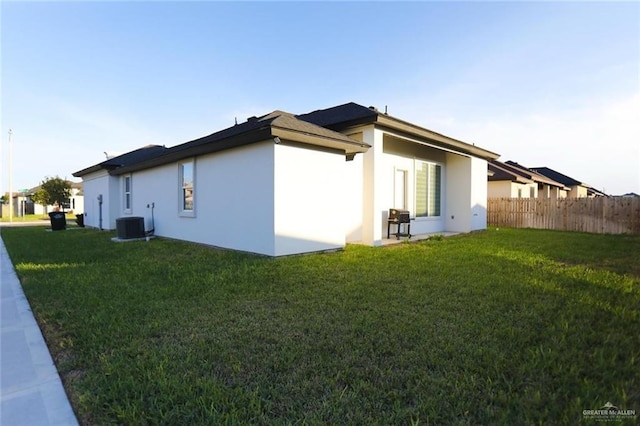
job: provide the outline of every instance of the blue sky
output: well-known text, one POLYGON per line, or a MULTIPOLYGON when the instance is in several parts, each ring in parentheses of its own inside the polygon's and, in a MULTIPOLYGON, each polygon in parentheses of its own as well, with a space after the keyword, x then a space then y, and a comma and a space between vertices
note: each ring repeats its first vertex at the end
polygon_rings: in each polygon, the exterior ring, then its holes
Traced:
POLYGON ((501 154, 501 161, 513 160, 530 167, 548 166, 612 194, 640 191, 640 3, 469 2, 1 2, 1 191, 8 191, 8 130, 12 128, 13 190, 36 186, 46 176, 72 177, 72 173, 104 160, 104 152, 126 152, 151 143, 172 146, 221 130, 247 118, 276 110, 303 113, 352 101, 388 110, 389 114, 501 154))

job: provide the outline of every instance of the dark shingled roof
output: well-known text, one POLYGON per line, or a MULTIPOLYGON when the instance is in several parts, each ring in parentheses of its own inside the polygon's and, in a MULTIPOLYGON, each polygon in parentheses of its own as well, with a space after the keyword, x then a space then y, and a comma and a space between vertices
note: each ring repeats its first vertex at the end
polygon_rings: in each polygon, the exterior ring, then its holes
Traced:
POLYGON ((548 177, 538 173, 515 162, 511 161, 501 162, 497 160, 490 160, 488 163, 488 169, 494 173, 488 177, 488 181, 501 181, 508 180, 513 182, 528 183, 536 182, 567 189, 563 183, 553 180, 548 177))
POLYGON ((77 172, 73 173, 73 177, 79 177, 101 170, 113 170, 122 167, 142 162, 165 154, 169 150, 166 147, 158 145, 148 145, 127 153, 114 157, 95 165, 77 172))
POLYGON ((296 116, 299 119, 337 131, 343 131, 351 127, 374 123, 383 127, 390 128, 414 136, 418 136, 439 147, 466 153, 486 159, 497 159, 499 155, 476 146, 433 131, 390 115, 386 113, 382 113, 373 107, 365 107, 355 103, 351 102, 345 104, 296 116))
POLYGON ((533 167, 530 169, 553 180, 561 183, 568 187, 573 186, 589 186, 585 184, 570 177, 556 171, 547 167, 533 167))
POLYGON ((342 141, 346 143, 354 143, 355 141, 347 136, 337 132, 329 130, 309 122, 298 120, 293 114, 278 110, 259 117, 250 117, 248 121, 195 140, 178 145, 170 149, 171 153, 205 144, 214 143, 232 137, 253 131, 275 127, 292 130, 342 141))
POLYGON ((260 117, 251 117, 245 122, 197 139, 169 148, 154 146, 148 146, 114 158, 75 173, 74 176, 79 177, 103 169, 109 170, 110 174, 117 175, 173 162, 192 156, 202 155, 259 142, 276 137, 337 150, 342 150, 348 155, 352 155, 357 152, 365 152, 370 146, 364 143, 353 139, 345 135, 296 118, 293 114, 277 110, 260 117))
POLYGON ((546 176, 524 166, 523 166, 516 162, 510 160, 503 163, 507 168, 535 181, 553 186, 563 187, 564 185, 562 182, 556 181, 546 176))
POLYGON ((488 177, 488 181, 508 181, 524 183, 532 183, 533 181, 530 177, 513 169, 506 164, 496 160, 490 160, 488 163, 488 169, 494 173, 488 177))
POLYGON ((158 145, 148 145, 135 150, 112 158, 100 163, 105 168, 116 168, 144 161, 164 154, 169 150, 166 147, 158 145))
POLYGON ((344 152, 348 159, 357 153, 366 152, 370 145, 338 132, 352 126, 374 123, 394 128, 409 134, 414 134, 435 145, 489 159, 498 157, 498 155, 468 143, 456 140, 429 130, 379 112, 373 107, 368 108, 351 102, 346 104, 296 116, 289 113, 277 110, 260 117, 251 117, 245 122, 194 140, 169 148, 154 146, 145 147, 103 162, 73 174, 76 178, 100 170, 108 170, 110 174, 117 175, 169 163, 193 156, 203 155, 272 139, 305 144, 344 152))
POLYGON ((376 121, 378 113, 375 109, 365 107, 355 103, 352 102, 345 104, 325 109, 318 110, 308 113, 295 116, 298 119, 335 130, 340 130, 350 126, 372 122, 376 121))

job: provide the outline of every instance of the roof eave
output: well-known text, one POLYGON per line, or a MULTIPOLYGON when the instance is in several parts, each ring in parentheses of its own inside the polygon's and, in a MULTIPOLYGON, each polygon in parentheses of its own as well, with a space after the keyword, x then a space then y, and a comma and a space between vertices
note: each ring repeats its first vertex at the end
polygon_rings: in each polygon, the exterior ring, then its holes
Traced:
POLYGON ((80 178, 89 174, 104 170, 108 171, 113 169, 117 167, 111 166, 107 166, 102 163, 98 164, 94 165, 76 172, 72 173, 72 176, 80 178))
POLYGON ((489 178, 490 181, 507 181, 515 183, 519 183, 528 184, 534 183, 534 181, 511 170, 507 165, 496 160, 494 160, 489 162, 489 169, 493 168, 500 172, 505 177, 499 176, 494 176, 489 178))
POLYGON ((128 166, 121 167, 114 170, 110 171, 110 175, 120 175, 163 165, 182 160, 183 159, 221 151, 237 147, 244 146, 262 141, 271 138, 271 133, 269 127, 267 126, 252 131, 216 141, 182 149, 179 147, 170 148, 166 154, 138 163, 128 166))
POLYGON ((421 136, 437 144, 441 144, 445 147, 456 151, 489 160, 496 160, 500 155, 476 146, 429 130, 411 123, 392 117, 386 115, 378 114, 377 119, 377 123, 384 126, 410 134, 421 136))
POLYGON ((367 116, 341 122, 335 124, 327 125, 320 126, 329 129, 340 132, 349 128, 354 127, 370 124, 377 123, 377 118, 376 114, 371 116, 367 116))
POLYGON ((272 136, 299 143, 344 151, 347 155, 352 154, 363 153, 367 151, 371 146, 368 144, 354 140, 345 140, 348 138, 335 138, 324 135, 316 135, 311 133, 298 131, 276 126, 272 126, 272 136))

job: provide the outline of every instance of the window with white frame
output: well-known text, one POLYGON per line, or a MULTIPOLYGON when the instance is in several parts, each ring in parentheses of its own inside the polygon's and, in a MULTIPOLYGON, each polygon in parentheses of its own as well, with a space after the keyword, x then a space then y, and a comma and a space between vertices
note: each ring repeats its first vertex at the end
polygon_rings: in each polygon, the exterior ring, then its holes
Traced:
POLYGON ((132 208, 132 179, 131 175, 125 175, 123 179, 123 196, 124 194, 123 202, 124 212, 130 212, 132 208))
POLYGON ((180 213, 188 215, 193 215, 194 211, 194 201, 195 196, 194 187, 194 161, 192 160, 179 163, 180 189, 180 213))
POLYGON ((416 217, 436 217, 441 216, 441 192, 442 166, 434 163, 420 161, 416 161, 415 182, 415 213, 416 217))

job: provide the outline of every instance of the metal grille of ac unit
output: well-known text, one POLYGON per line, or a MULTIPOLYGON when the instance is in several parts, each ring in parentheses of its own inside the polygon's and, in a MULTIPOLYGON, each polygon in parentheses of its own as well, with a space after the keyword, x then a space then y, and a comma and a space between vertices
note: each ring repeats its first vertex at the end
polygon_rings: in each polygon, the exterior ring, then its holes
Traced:
POLYGON ((126 239, 141 238, 145 237, 144 221, 144 217, 124 217, 116 219, 116 228, 117 238, 122 239, 126 239))

